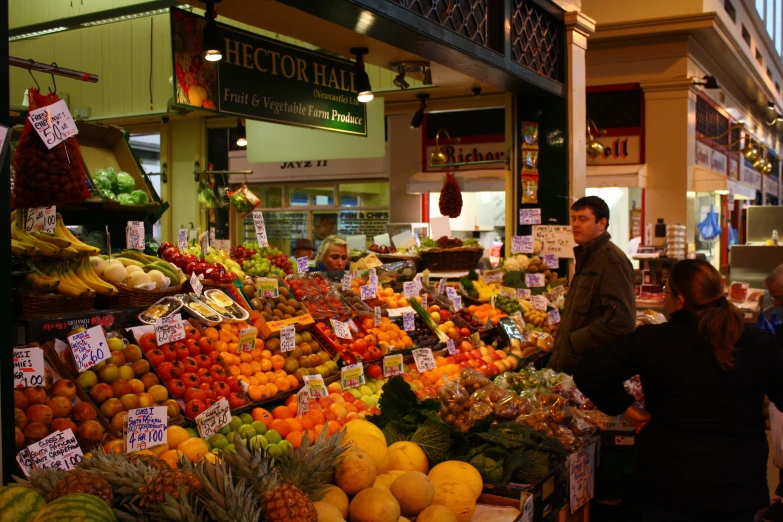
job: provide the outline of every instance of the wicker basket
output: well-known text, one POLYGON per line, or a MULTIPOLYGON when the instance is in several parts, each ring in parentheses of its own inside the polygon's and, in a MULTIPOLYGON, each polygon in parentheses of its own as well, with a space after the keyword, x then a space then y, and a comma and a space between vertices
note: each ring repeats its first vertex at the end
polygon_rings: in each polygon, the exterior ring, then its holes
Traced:
POLYGON ((140 308, 149 306, 164 297, 172 296, 182 292, 182 284, 164 289, 158 290, 143 290, 129 287, 125 285, 108 282, 118 289, 119 293, 112 296, 99 296, 99 303, 107 308, 113 309, 132 308, 140 308))
POLYGON ((436 248, 421 250, 420 253, 422 260, 421 265, 421 269, 428 269, 431 271, 468 270, 476 268, 483 254, 483 248, 479 247, 457 247, 459 248, 445 249, 436 248))
POLYGON ((376 253, 376 257, 384 264, 392 263, 402 261, 410 261, 415 265, 417 273, 418 272, 422 263, 422 258, 418 255, 394 254, 380 254, 376 253))
POLYGON ((90 310, 94 308, 95 294, 76 297, 71 297, 58 294, 35 295, 24 292, 19 292, 18 295, 21 306, 18 309, 21 315, 27 318, 49 315, 61 315, 65 313, 77 311, 90 310))

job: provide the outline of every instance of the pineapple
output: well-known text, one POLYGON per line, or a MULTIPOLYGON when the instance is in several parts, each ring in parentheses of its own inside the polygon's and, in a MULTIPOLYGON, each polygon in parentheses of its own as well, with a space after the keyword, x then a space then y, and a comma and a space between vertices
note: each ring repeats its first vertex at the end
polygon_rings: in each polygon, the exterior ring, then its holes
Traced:
POLYGON ((111 507, 114 502, 114 497, 111 485, 104 478, 97 474, 89 471, 73 470, 60 480, 58 482, 47 498, 49 502, 66 495, 77 493, 83 493, 97 496, 103 500, 111 507))
POLYGON ((55 488, 58 482, 67 475, 66 471, 54 468, 36 469, 31 470, 28 480, 21 479, 17 477, 14 478, 18 485, 29 488, 34 490, 42 496, 47 497, 55 488))
POLYGON ((211 519, 222 522, 256 522, 260 519, 261 511, 258 500, 253 494, 253 490, 244 479, 234 480, 231 468, 219 457, 215 463, 207 462, 202 462, 192 468, 204 487, 204 491, 199 493, 199 497, 211 519))
POLYGON ((185 497, 192 492, 196 493, 204 488, 194 473, 183 469, 170 469, 165 471, 160 472, 151 479, 145 487, 140 490, 141 495, 140 506, 147 507, 157 504, 163 504, 169 496, 176 500, 181 498, 184 491, 185 497))

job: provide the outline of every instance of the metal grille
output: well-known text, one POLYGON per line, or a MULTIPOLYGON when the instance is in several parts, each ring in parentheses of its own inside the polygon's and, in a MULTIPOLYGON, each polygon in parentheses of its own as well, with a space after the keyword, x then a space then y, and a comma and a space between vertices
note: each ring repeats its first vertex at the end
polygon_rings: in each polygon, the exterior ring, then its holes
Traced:
POLYGON ((514 0, 511 35, 511 52, 513 61, 542 75, 557 81, 561 81, 560 58, 562 42, 561 33, 561 23, 552 15, 530 0, 514 0))
POLYGON ((701 97, 698 96, 696 106, 696 131, 706 137, 721 136, 718 138, 712 138, 713 142, 721 145, 728 146, 730 137, 727 131, 729 127, 729 120, 725 117, 716 109, 701 97))
POLYGON ((415 13, 473 41, 483 46, 488 46, 488 0, 389 0, 415 13))
POLYGON ((638 87, 633 89, 619 90, 593 91, 586 94, 587 117, 594 120, 599 129, 616 128, 642 128, 642 92, 638 87))

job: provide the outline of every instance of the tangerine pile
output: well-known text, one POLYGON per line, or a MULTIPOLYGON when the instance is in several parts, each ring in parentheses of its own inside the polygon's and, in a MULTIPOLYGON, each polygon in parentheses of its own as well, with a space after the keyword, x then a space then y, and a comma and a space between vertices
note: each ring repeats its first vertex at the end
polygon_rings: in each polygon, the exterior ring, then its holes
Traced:
POLYGON ((480 305, 472 305, 467 307, 467 311, 474 315, 478 319, 485 323, 487 318, 491 319, 494 324, 497 325, 500 318, 507 317, 507 314, 498 308, 494 308, 489 304, 485 303, 480 305))
POLYGON ((396 324, 387 317, 382 317, 380 326, 376 328, 374 325, 374 318, 364 318, 361 323, 368 333, 364 339, 369 345, 376 344, 384 353, 388 353, 392 349, 403 349, 413 347, 413 341, 409 335, 396 324))

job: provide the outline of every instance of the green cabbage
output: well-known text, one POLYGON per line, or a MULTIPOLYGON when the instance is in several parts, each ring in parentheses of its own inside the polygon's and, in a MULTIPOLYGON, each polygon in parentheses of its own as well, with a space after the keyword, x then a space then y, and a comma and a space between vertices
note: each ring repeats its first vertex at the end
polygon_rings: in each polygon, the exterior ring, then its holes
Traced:
POLYGON ((121 205, 136 205, 136 203, 133 198, 130 194, 122 193, 117 195, 117 199, 121 205))
POLYGON ((106 190, 102 189, 100 191, 102 196, 107 200, 116 200, 117 198, 116 194, 110 190, 106 190))
POLYGON ((121 172, 117 174, 117 192, 121 194, 130 194, 135 188, 135 181, 132 176, 125 172, 121 172))
POLYGON ((93 177, 94 184, 96 188, 102 191, 113 191, 113 184, 111 179, 102 171, 98 171, 93 177))
POLYGON ((150 201, 148 195, 142 190, 135 190, 130 194, 134 201, 136 205, 147 205, 150 201))

